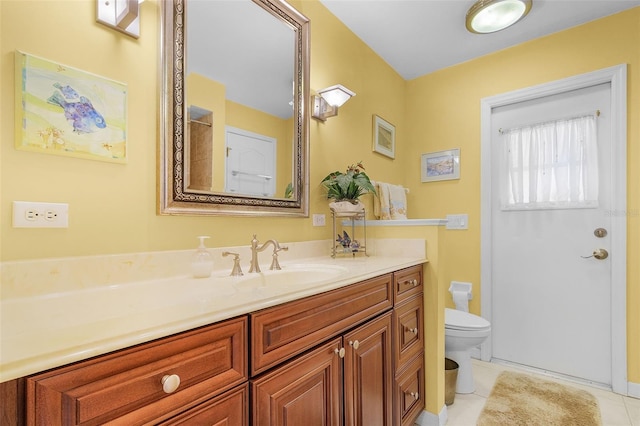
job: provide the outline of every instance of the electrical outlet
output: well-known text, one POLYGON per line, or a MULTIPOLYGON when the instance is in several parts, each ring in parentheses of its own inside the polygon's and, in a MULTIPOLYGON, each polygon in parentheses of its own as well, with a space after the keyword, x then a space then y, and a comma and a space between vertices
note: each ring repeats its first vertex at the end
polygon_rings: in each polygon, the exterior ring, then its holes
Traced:
POLYGON ((325 226, 326 223, 325 214, 313 214, 312 218, 313 222, 313 226, 325 226))
POLYGON ((68 213, 69 205, 66 203, 53 203, 35 202, 13 201, 13 228, 68 228, 68 213))

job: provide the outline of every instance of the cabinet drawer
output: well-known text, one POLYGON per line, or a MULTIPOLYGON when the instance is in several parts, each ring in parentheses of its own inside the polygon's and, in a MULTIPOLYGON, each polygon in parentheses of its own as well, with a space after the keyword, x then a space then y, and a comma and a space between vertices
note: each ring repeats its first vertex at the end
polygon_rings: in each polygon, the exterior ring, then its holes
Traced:
POLYGON ((416 418, 424 408, 425 404, 424 385, 424 365, 423 360, 424 354, 421 353, 411 361, 405 370, 401 371, 396 380, 396 390, 395 394, 396 400, 395 406, 397 411, 395 424, 405 426, 412 426, 416 418))
POLYGON ((248 411, 249 399, 248 382, 241 386, 189 410, 165 422, 160 423, 161 426, 194 425, 215 425, 238 426, 249 426, 249 415, 248 411))
POLYGON ((393 307, 392 274, 388 274, 325 293, 281 305, 251 314, 251 376, 259 373, 316 345, 321 342, 346 330, 393 307))
POLYGON ((394 283, 395 303, 397 304, 410 297, 415 294, 423 292, 423 265, 415 265, 415 266, 403 269, 394 273, 394 283))
POLYGON ((247 317, 242 317, 180 334, 33 376, 27 379, 27 424, 103 424, 109 422, 131 425, 165 419, 200 403, 247 380, 247 317), (174 392, 168 394, 163 390, 162 379, 168 375, 179 375, 180 385, 174 392))
POLYGON ((424 321, 423 296, 421 292, 401 304, 396 306, 394 310, 394 325, 395 329, 394 338, 395 365, 399 369, 403 368, 404 364, 418 353, 424 350, 424 321))

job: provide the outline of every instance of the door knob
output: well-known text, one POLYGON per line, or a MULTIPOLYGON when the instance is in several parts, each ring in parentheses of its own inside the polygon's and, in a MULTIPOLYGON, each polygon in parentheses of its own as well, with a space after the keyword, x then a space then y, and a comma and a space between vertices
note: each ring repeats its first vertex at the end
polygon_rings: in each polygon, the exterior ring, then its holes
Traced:
POLYGON ((589 258, 593 257, 599 260, 602 260, 607 258, 609 254, 607 250, 605 249, 600 248, 595 250, 594 250, 592 255, 590 256, 580 256, 583 258, 589 258))

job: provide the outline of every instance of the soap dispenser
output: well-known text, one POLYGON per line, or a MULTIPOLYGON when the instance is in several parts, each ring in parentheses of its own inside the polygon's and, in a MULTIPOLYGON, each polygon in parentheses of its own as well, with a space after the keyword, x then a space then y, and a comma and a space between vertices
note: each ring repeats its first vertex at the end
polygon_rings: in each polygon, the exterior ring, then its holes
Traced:
POLYGON ((196 251, 193 257, 191 265, 194 278, 206 278, 210 276, 213 268, 213 257, 210 253, 205 246, 204 240, 210 237, 206 236, 198 236, 200 241, 199 246, 196 251))

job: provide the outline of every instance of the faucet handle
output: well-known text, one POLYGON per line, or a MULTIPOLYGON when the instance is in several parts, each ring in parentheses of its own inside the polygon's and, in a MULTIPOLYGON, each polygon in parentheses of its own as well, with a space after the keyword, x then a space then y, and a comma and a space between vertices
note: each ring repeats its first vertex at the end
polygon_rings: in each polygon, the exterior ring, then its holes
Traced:
POLYGON ((281 270, 281 265, 280 267, 279 263, 276 250, 275 249, 272 255, 272 262, 269 269, 272 270, 281 270))
POLYGON ((281 270, 281 267, 279 263, 278 256, 278 252, 283 251, 288 251, 288 246, 281 246, 276 242, 275 242, 273 251, 272 256, 272 262, 270 266, 270 270, 281 270))
POLYGON ((232 271, 230 275, 231 276, 242 276, 243 274, 241 267, 240 262, 239 254, 237 253, 225 251, 222 254, 223 258, 230 255, 234 256, 234 263, 232 271))

